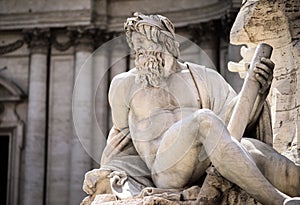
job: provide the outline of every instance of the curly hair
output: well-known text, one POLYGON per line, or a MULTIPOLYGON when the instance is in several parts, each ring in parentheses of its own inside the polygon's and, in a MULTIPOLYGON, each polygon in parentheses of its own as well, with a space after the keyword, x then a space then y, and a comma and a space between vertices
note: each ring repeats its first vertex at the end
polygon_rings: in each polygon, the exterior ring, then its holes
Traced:
POLYGON ((135 12, 134 17, 128 18, 124 25, 124 29, 126 33, 127 42, 130 48, 133 48, 132 35, 133 32, 137 32, 145 36, 146 36, 147 40, 150 40, 156 43, 161 45, 171 54, 176 58, 180 57, 179 56, 179 43, 175 39, 175 31, 174 26, 171 21, 167 18, 163 16, 159 15, 146 15, 135 12))

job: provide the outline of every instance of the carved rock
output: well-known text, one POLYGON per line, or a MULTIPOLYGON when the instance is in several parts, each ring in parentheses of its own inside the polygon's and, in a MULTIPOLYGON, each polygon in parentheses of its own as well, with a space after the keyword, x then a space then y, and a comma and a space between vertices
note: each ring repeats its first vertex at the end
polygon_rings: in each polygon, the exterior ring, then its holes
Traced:
POLYGON ((138 196, 134 198, 119 200, 112 194, 99 194, 95 196, 94 200, 92 200, 92 197, 87 197, 82 201, 81 205, 129 205, 127 204, 134 205, 192 205, 196 204, 205 205, 259 205, 261 204, 254 199, 244 191, 237 186, 228 181, 220 175, 214 167, 207 168, 207 175, 201 188, 198 186, 194 186, 184 190, 178 193, 168 193, 168 190, 164 193, 157 194, 145 196, 144 197, 138 196))
POLYGON ((295 162, 299 161, 299 151, 294 150, 295 154, 290 155, 291 146, 293 143, 298 144, 298 149, 300 148, 299 141, 300 116, 299 113, 300 100, 299 79, 300 73, 299 69, 300 55, 300 46, 299 27, 300 21, 299 17, 300 1, 292 1, 280 0, 276 1, 258 0, 253 1, 246 1, 242 7, 232 28, 230 36, 230 40, 232 44, 245 44, 251 47, 256 44, 263 42, 270 44, 274 49, 272 59, 275 64, 274 77, 270 97, 272 110, 274 141, 273 145, 276 150, 285 155, 295 162))

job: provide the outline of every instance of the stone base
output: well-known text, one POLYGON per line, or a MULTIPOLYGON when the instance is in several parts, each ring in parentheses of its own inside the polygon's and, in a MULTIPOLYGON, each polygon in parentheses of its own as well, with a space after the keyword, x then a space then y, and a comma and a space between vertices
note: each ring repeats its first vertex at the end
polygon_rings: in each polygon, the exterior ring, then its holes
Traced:
POLYGON ((201 188, 198 186, 194 186, 189 188, 182 191, 175 192, 171 192, 167 190, 151 195, 145 195, 123 200, 117 200, 115 196, 111 194, 106 194, 96 195, 95 199, 91 203, 91 198, 87 197, 80 205, 197 205, 262 205, 258 202, 239 187, 231 183, 224 178, 218 173, 214 167, 207 168, 207 175, 203 184, 201 188))

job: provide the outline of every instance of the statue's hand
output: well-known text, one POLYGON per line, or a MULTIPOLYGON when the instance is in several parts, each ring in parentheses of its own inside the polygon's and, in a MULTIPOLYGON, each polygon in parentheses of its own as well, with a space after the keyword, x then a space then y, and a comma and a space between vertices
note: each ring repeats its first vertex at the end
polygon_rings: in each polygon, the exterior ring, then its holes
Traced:
POLYGON ((275 64, 269 59, 262 57, 264 58, 261 58, 260 62, 256 63, 254 68, 253 70, 255 77, 255 79, 259 82, 260 86, 259 94, 262 95, 268 94, 273 78, 273 71, 275 64))
POLYGON ((83 185, 83 189, 86 193, 90 195, 94 195, 95 193, 99 194, 103 193, 107 193, 110 192, 109 179, 107 176, 112 172, 110 170, 98 169, 93 169, 85 174, 85 177, 83 185))

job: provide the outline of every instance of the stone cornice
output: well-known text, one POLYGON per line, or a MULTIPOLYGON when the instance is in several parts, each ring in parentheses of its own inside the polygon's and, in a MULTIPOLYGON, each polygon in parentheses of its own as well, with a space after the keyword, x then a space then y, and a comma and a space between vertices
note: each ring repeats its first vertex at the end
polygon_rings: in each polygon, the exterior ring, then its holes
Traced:
MULTIPOLYGON (((40 28, 57 28, 69 26, 82 26, 91 24, 91 12, 88 8, 88 10, 84 10, 62 11, 54 11, 43 13, 17 13, 5 14, 1 15, 0 30, 11 30, 28 29, 32 29, 37 27, 40 28)), ((99 20, 99 26, 103 26, 99 20)))
MULTIPOLYGON (((161 12, 159 13, 166 16, 174 23, 175 27, 185 27, 191 24, 197 24, 199 23, 211 21, 217 19, 221 19, 228 11, 232 9, 232 5, 227 1, 218 1, 220 2, 204 7, 196 8, 183 10, 179 9, 178 11, 169 11, 161 12)), ((108 19, 108 21, 107 30, 110 32, 114 31, 119 32, 123 30, 123 26, 124 22, 130 15, 129 13, 127 16, 113 16, 108 19)))

